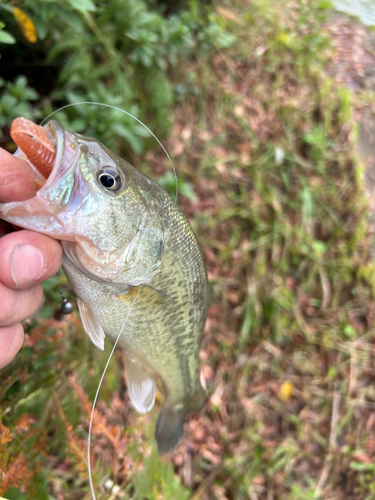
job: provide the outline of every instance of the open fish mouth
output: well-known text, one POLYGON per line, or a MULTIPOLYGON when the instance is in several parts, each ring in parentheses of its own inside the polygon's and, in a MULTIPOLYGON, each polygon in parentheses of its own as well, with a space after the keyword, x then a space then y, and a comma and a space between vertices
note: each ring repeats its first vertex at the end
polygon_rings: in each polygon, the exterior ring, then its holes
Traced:
POLYGON ((28 134, 29 129, 25 132, 21 130, 25 137, 20 139, 20 129, 16 130, 16 134, 12 134, 17 145, 21 146, 14 155, 26 161, 35 174, 36 191, 34 196, 26 200, 0 204, 0 213, 7 221, 24 228, 44 233, 55 238, 72 240, 66 227, 66 218, 64 214, 68 205, 78 196, 82 199, 83 192, 79 193, 74 189, 76 164, 79 159, 79 146, 74 135, 66 131, 59 122, 52 120, 43 127, 37 126, 27 120, 23 119, 23 125, 30 123, 38 133, 42 131, 49 142, 49 149, 39 139, 28 134))
POLYGON ((33 123, 30 120, 20 117, 14 120, 11 127, 10 134, 15 143, 26 156, 27 161, 37 169, 44 178, 47 178, 51 172, 56 158, 56 153, 55 149, 56 143, 56 135, 48 133, 46 129, 33 123))
POLYGON ((67 150, 71 150, 71 153, 78 152, 77 143, 72 134, 67 133, 64 127, 58 122, 54 120, 49 121, 43 128, 24 118, 18 118, 13 121, 11 131, 11 137, 19 148, 14 155, 25 160, 39 177, 44 177, 43 188, 47 189, 58 180, 58 177, 64 174, 72 162, 67 163, 63 161, 67 150), (60 169, 65 165, 65 168, 60 169))

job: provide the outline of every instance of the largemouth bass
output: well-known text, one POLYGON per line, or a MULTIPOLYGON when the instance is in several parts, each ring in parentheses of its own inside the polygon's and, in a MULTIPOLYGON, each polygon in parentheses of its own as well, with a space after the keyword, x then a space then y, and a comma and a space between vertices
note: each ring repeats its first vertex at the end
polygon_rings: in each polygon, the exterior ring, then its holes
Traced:
POLYGON ((156 425, 155 437, 160 454, 165 454, 176 446, 182 436, 184 419, 189 412, 202 410, 205 398, 199 375, 199 348, 210 300, 210 294, 205 265, 199 243, 186 217, 173 199, 154 181, 120 158, 95 139, 68 132, 60 123, 52 119, 44 128, 55 152, 52 171, 46 180, 32 165, 24 153, 19 150, 14 154, 25 159, 35 171, 42 186, 33 198, 25 201, 0 204, 0 217, 21 227, 43 233, 61 241, 64 253, 63 268, 76 294, 82 322, 86 332, 97 347, 104 349, 105 335, 115 340, 121 332, 119 344, 124 353, 129 395, 136 409, 141 412, 149 411, 153 407, 156 389, 156 375, 161 378, 165 391, 165 400, 156 425))

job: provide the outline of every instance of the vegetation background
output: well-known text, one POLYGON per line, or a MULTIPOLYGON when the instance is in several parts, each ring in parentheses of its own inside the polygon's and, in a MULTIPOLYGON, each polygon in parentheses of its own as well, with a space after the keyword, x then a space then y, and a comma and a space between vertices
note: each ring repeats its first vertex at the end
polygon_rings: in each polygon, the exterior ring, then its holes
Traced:
MULTIPOLYGON (((356 155, 357 118, 364 108, 373 110, 375 86, 365 72, 375 65, 375 39, 352 22, 335 17, 327 0, 258 0, 170 2, 166 0, 48 0, 0 2, 0 108, 1 146, 14 151, 8 132, 12 119, 21 115, 39 122, 62 105, 89 100, 115 105, 134 114, 158 135, 172 155, 179 178, 181 203, 201 241, 216 302, 210 310, 201 350, 202 374, 209 395, 203 413, 189 417, 183 441, 174 454, 160 459, 155 450, 153 431, 162 396, 150 414, 138 416, 130 406, 120 353, 116 353, 105 379, 93 423, 93 479, 98 499, 212 499, 223 500, 375 499, 375 370, 373 227, 364 177, 365 162, 356 155), (366 53, 365 63, 355 51, 360 45, 366 53)), ((86 452, 89 416, 95 391, 111 346, 107 340, 106 353, 99 352, 85 335, 76 312, 60 320, 54 318, 61 304, 59 289, 72 301, 74 297, 62 273, 45 283, 45 301, 38 315, 25 322, 26 342, 18 357, 0 373, 0 495, 10 500, 89 500, 86 452)), ((137 122, 112 109, 81 105, 67 108, 54 116, 68 129, 96 137, 174 193, 174 178, 165 155, 137 122)))

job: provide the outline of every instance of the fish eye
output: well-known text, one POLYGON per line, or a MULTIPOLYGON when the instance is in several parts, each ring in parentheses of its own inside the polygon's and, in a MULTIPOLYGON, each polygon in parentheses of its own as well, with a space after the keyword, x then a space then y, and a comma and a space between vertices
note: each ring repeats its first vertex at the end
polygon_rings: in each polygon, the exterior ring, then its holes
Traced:
POLYGON ((98 180, 101 185, 107 190, 112 191, 116 191, 120 189, 122 184, 122 179, 118 172, 112 167, 102 167, 98 173, 98 180))

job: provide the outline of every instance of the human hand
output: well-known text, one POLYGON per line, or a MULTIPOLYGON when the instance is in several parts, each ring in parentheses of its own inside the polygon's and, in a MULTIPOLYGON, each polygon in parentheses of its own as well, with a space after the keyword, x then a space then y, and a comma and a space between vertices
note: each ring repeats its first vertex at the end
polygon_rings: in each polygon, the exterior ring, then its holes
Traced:
MULTIPOLYGON (((55 240, 47 236, 32 231, 24 230, 11 232, 11 226, 0 219, 0 369, 8 364, 16 355, 23 343, 24 333, 21 322, 33 313, 39 307, 43 294, 41 283, 55 274, 61 265, 62 251, 60 244, 55 240)), ((30 169, 24 161, 15 157, 4 150, 0 149, 0 202, 19 201, 30 198, 34 195, 37 189, 32 180, 30 169)))

